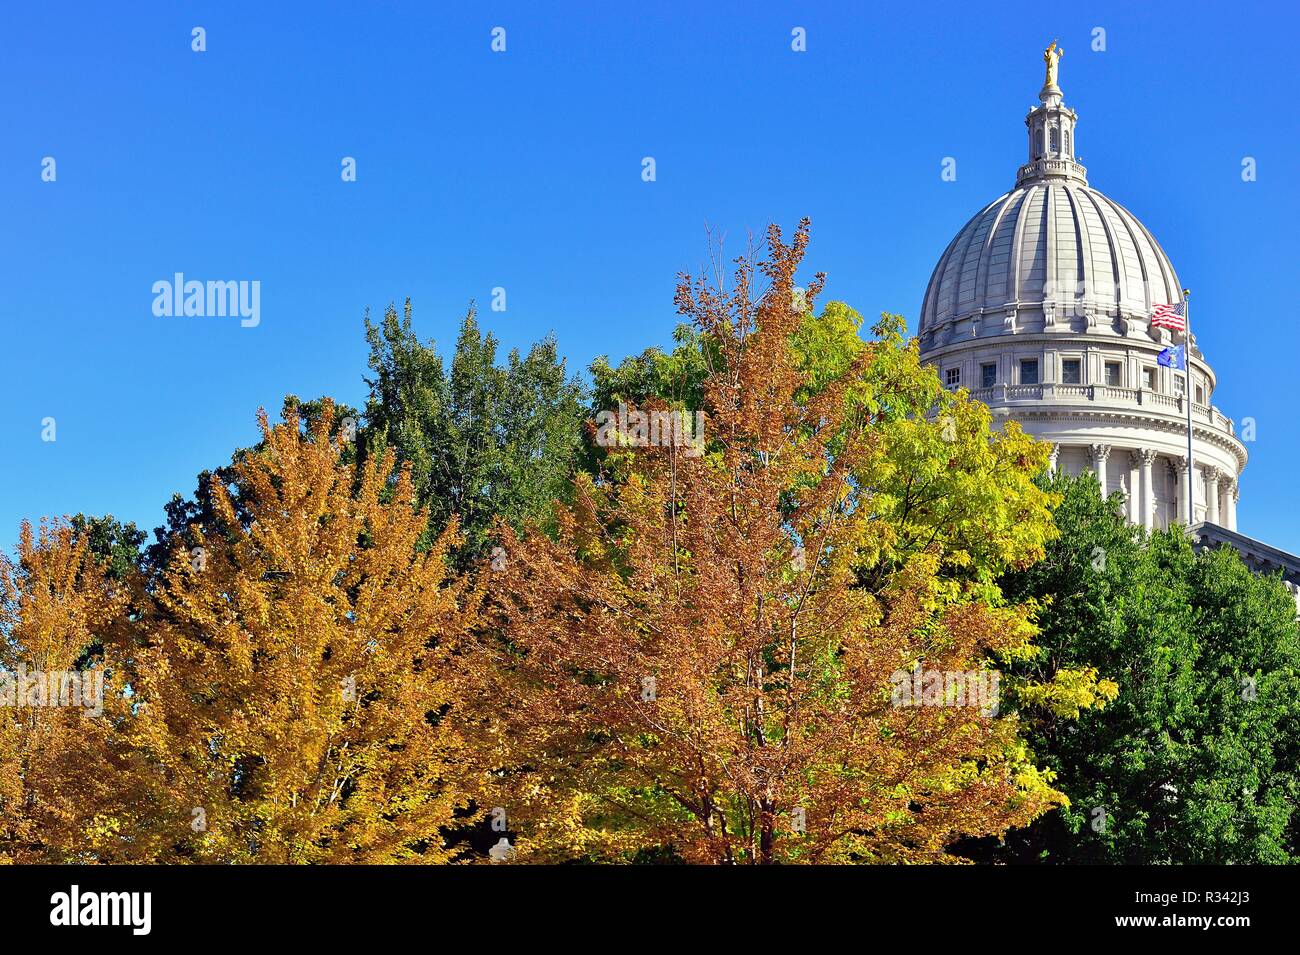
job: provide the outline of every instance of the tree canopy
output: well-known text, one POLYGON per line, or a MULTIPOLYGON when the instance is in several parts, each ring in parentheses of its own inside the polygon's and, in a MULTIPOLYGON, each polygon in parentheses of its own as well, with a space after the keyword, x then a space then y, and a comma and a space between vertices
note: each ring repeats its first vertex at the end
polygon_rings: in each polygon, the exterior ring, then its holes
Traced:
POLYGON ((1195 553, 1181 528, 1147 534, 1124 520, 1118 496, 1103 501, 1096 479, 1087 474, 1080 478, 1058 477, 1049 487, 1063 497, 1054 517, 1061 532, 1041 562, 1007 575, 1001 583, 1010 598, 1039 602, 1044 657, 1019 664, 1024 672, 1041 676, 1044 664, 1097 670, 1117 684, 1118 697, 1104 709, 1086 710, 1069 722, 1042 714, 1026 723, 1027 741, 1042 765, 1053 771, 1070 804, 1007 837, 1004 846, 971 846, 976 858, 1028 861, 1147 864, 1276 863, 1295 858, 1296 747, 1300 692, 1300 638, 1294 602, 1277 579, 1252 573, 1233 549, 1221 548, 1195 553))
POLYGON ((870 326, 845 302, 820 303, 824 276, 805 274, 806 220, 788 241, 777 228, 728 275, 680 276, 673 346, 591 366, 591 389, 569 374, 552 337, 503 357, 471 306, 448 361, 415 334, 410 303, 364 325, 370 351, 365 408, 287 395, 277 425, 259 414, 259 439, 201 477, 191 498, 174 495, 150 547, 133 524, 87 515, 23 526, 16 554, 0 558, 0 861, 281 863, 527 861, 770 863, 1008 862, 1239 863, 1294 861, 1300 848, 1300 637, 1291 596, 1228 550, 1195 551, 1180 529, 1151 534, 1128 524, 1091 478, 1046 477, 1048 449, 962 390, 947 390, 891 313, 870 326))
POLYGON ((805 223, 788 246, 773 228, 765 260, 740 261, 730 284, 682 278, 676 301, 695 329, 679 336, 679 360, 652 356, 603 376, 606 393, 621 400, 644 395, 651 422, 672 397, 690 405, 693 385, 661 397, 653 392, 664 367, 701 368, 689 347, 700 342, 708 371, 697 385, 705 435, 702 447, 637 425, 617 433, 600 474, 579 476, 553 536, 501 527, 505 550, 488 586, 493 608, 468 680, 482 706, 473 747, 519 834, 519 851, 538 859, 680 858, 695 862, 954 861, 944 848, 957 838, 1026 823, 1061 800, 1019 741, 1017 716, 997 713, 997 702, 926 698, 927 707, 899 706, 890 682, 918 668, 996 685, 995 665, 1033 654, 1030 608, 1001 600, 992 575, 1040 556, 1051 529, 1048 495, 1031 482, 1047 452, 1014 427, 992 432, 986 408, 944 390, 888 321, 872 344, 857 339, 857 322, 840 306, 816 324, 806 315, 822 284, 818 276, 796 295, 794 281, 809 236, 805 223), (953 487, 973 497, 968 509, 940 498, 953 487), (979 507, 998 509, 976 528, 979 507))
POLYGON ((499 518, 517 527, 528 520, 547 522, 553 501, 565 493, 580 444, 586 394, 581 382, 569 376, 551 336, 533 345, 526 356, 512 349, 503 366, 498 363, 496 337, 481 332, 472 306, 463 320, 449 371, 431 343, 422 343, 412 329, 412 309, 408 299, 401 317, 391 305, 378 324, 365 320, 372 375, 361 440, 362 456, 393 448, 399 462, 410 464, 418 503, 430 511, 430 535, 435 536, 455 517, 464 535, 463 558, 479 556, 488 545, 488 532, 499 518))

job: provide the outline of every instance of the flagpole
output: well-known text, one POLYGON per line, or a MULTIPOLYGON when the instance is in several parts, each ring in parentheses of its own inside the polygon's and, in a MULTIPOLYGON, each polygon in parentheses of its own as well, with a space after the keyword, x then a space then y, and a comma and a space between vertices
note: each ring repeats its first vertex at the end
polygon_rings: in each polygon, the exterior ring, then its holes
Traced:
POLYGON ((1194 474, 1193 451, 1192 408, 1193 395, 1191 353, 1190 308, 1189 301, 1191 292, 1187 289, 1183 289, 1184 319, 1184 397, 1186 405, 1187 440, 1187 525, 1190 530, 1194 522, 1194 507, 1193 486, 1194 474))

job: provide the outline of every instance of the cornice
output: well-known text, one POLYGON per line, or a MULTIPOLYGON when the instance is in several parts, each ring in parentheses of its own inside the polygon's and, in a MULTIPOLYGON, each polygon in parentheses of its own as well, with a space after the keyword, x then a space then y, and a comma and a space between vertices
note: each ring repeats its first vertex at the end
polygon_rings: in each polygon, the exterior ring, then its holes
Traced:
MULTIPOLYGON (((1186 419, 1150 414, 1134 413, 1131 409, 1105 408, 1082 410, 1074 406, 1044 405, 1025 406, 997 404, 988 406, 995 415, 1016 420, 1050 420, 1056 423, 1085 425, 1103 422, 1110 424, 1125 424, 1144 429, 1182 436, 1186 433, 1186 419)), ((1233 456, 1238 465, 1237 474, 1242 473, 1248 460, 1248 453, 1243 443, 1233 435, 1194 421, 1193 433, 1198 440, 1217 447, 1233 456)))

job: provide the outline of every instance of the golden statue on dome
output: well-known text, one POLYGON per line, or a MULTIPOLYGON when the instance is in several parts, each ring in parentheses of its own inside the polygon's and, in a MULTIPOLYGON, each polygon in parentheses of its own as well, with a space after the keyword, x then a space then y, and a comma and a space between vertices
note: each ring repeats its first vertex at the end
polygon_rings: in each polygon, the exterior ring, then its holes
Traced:
POLYGON ((1064 51, 1057 46, 1058 41, 1054 40, 1044 53, 1043 57, 1046 65, 1046 77, 1044 89, 1058 88, 1057 81, 1058 77, 1059 61, 1064 51))

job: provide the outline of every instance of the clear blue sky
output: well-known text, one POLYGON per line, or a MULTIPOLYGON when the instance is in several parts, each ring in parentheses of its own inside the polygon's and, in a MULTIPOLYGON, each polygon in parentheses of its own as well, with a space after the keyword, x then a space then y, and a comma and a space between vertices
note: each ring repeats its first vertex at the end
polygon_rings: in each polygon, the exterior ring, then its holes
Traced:
POLYGON ((153 530, 172 491, 191 492, 196 474, 254 440, 256 408, 278 409, 284 393, 364 401, 362 311, 412 296, 419 333, 449 346, 467 302, 506 288, 508 311, 480 314, 505 344, 523 346, 552 329, 575 370, 603 352, 615 358, 670 339, 674 273, 704 264, 706 222, 724 231, 737 252, 747 231, 813 218, 812 266, 829 272, 828 293, 870 316, 888 309, 915 319, 929 273, 950 237, 975 210, 1010 187, 1025 148, 1023 120, 1042 80, 1041 50, 1054 37, 1063 45, 1062 88, 1081 118, 1076 142, 1093 184, 1135 212, 1160 240, 1195 297, 1197 336, 1220 377, 1216 402, 1228 415, 1258 419, 1238 517, 1241 531, 1300 552, 1300 507, 1294 503, 1300 434, 1295 398, 1300 329, 1293 284, 1300 258, 1300 138, 1294 4, 997 4, 604 3, 565 4, 221 3, 9 4, 0 20, 0 297, 4 334, 0 350, 0 544, 14 541, 21 517, 106 512, 153 530), (192 278, 261 281, 261 326, 246 330, 235 319, 155 318, 151 285, 179 271, 192 278), (341 182, 341 157, 357 158, 358 182, 341 182), (507 53, 490 52, 492 27, 507 28, 507 53), (1258 182, 1241 182, 1242 157, 1257 158, 1258 182), (641 181, 641 157, 656 157, 658 181, 641 181), (807 53, 790 51, 793 27, 807 28, 807 53), (191 52, 192 27, 207 29, 207 53, 191 52), (944 156, 958 159, 958 181, 940 181, 944 156), (42 157, 57 159, 57 182, 41 182, 42 157), (57 419, 57 442, 41 441, 41 420, 57 419), (1096 26, 1106 29, 1107 51, 1089 51, 1096 26))

